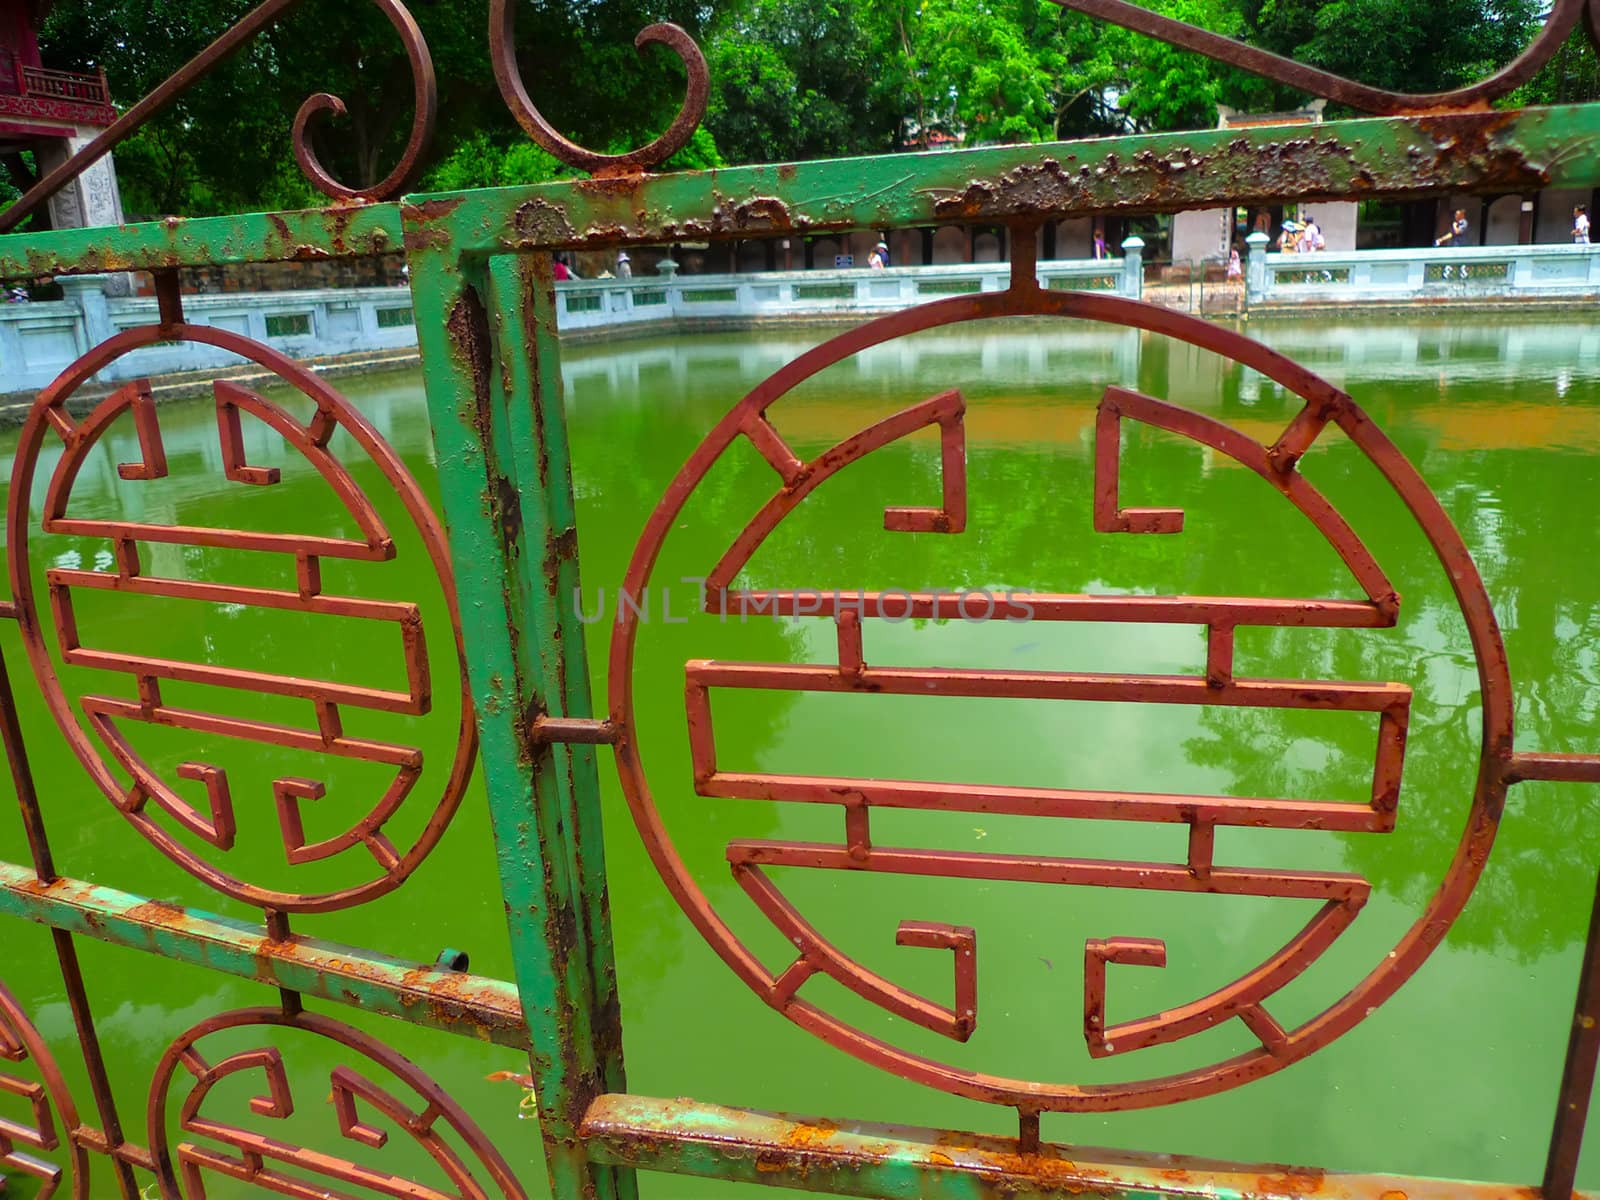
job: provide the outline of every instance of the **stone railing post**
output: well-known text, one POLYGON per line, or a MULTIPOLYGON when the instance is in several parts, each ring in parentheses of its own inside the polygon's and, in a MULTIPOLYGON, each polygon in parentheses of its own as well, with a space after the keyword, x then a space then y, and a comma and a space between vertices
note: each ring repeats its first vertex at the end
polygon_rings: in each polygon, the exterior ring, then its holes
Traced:
MULTIPOLYGON (((91 348, 111 338, 116 332, 110 318, 106 290, 107 276, 98 274, 56 277, 62 288, 65 299, 75 305, 79 311, 86 347, 91 348)), ((118 370, 119 363, 113 361, 103 373, 108 377, 122 378, 127 372, 118 370)))
POLYGON ((1121 244, 1123 252, 1123 274, 1121 291, 1124 296, 1136 299, 1142 297, 1143 270, 1142 263, 1142 252, 1145 244, 1142 239, 1135 235, 1125 238, 1121 244))
POLYGON ((1247 245, 1246 298, 1248 305, 1262 302, 1267 296, 1267 272, 1266 255, 1271 238, 1265 233, 1258 230, 1251 233, 1245 238, 1247 245))

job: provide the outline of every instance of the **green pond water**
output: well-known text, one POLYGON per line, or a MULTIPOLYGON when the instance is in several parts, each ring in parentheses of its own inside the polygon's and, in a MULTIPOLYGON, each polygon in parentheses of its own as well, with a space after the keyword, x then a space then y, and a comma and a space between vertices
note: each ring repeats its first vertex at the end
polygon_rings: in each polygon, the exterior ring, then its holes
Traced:
MULTIPOLYGON (((1153 335, 1065 322, 978 326, 915 336, 832 367, 772 409, 774 424, 804 457, 949 386, 966 395, 971 521, 962 536, 885 532, 884 507, 939 503, 938 439, 926 429, 841 472, 781 524, 747 569, 754 585, 1360 597, 1352 578, 1311 526, 1258 477, 1220 454, 1135 424, 1124 427, 1122 504, 1184 508, 1185 530, 1174 538, 1094 534, 1090 508, 1094 405, 1107 384, 1130 386, 1271 440, 1299 403, 1239 366, 1153 335)), ((1481 884, 1442 946, 1394 998, 1338 1042, 1280 1073, 1229 1092, 1157 1110, 1044 1117, 1047 1140, 1391 1172, 1533 1183, 1540 1176, 1600 847, 1600 794, 1591 786, 1517 785, 1481 884)), ((1297 320, 1249 330, 1349 391, 1419 468, 1472 549, 1503 628, 1515 680, 1519 748, 1588 751, 1600 744, 1600 323, 1468 319, 1431 322, 1297 320)), ((966 1069, 1067 1083, 1142 1079, 1216 1063, 1257 1044, 1238 1020, 1170 1045, 1092 1061, 1081 1033, 1084 939, 1116 936, 1165 938, 1167 967, 1111 967, 1109 1019, 1126 1020, 1202 997, 1266 959, 1311 916, 1307 902, 792 869, 772 874, 824 936, 897 983, 948 1004, 950 955, 893 944, 902 919, 973 925, 980 948, 977 1033, 963 1046, 894 1018, 819 976, 802 995, 876 1036, 966 1069)), ((1362 802, 1371 782, 1376 719, 1328 712, 749 691, 716 695, 716 738, 722 769, 1362 802)), ((1267 1007, 1291 1029, 1332 1003, 1380 963, 1429 901, 1458 842, 1479 755, 1477 674, 1465 626, 1442 571, 1404 507, 1353 445, 1331 433, 1303 468, 1361 534, 1404 598, 1394 630, 1241 630, 1240 675, 1406 682, 1415 692, 1397 829, 1388 835, 1221 828, 1218 864, 1358 873, 1373 895, 1351 928, 1267 1007)), ((600 768, 630 1091, 748 1107, 1014 1133, 1014 1112, 937 1094, 832 1050, 764 1005, 693 931, 650 865, 605 753, 600 768)), ((612 614, 624 568, 647 514, 698 441, 747 389, 829 331, 795 329, 569 347, 565 363, 586 612, 612 614)), ((731 839, 840 840, 837 808, 697 797, 686 743, 683 663, 690 658, 836 662, 831 622, 693 616, 695 584, 676 582, 641 629, 634 685, 641 748, 665 827, 713 905, 770 968, 793 955, 728 873, 731 839)), ((162 408, 169 478, 128 482, 114 468, 139 456, 132 425, 114 427, 77 476, 68 515, 322 534, 354 532, 324 481, 262 425, 245 421, 248 461, 283 472, 272 488, 225 479, 212 404, 162 408)), ((393 623, 74 590, 84 645, 390 688, 406 686, 393 623)), ((302 775, 327 782, 326 798, 301 803, 308 838, 334 835, 371 802, 384 771, 128 722, 127 738, 161 772, 193 759, 228 767, 239 821, 232 851, 173 835, 232 876, 269 886, 322 891, 373 877, 370 854, 288 866, 269 780, 302 775)), ((404 887, 361 908, 294 919, 296 931, 429 962, 446 945, 470 952, 472 971, 510 978, 511 962, 480 773, 439 844, 404 887)), ((0 637, 17 690, 59 870, 74 877, 240 917, 252 910, 211 891, 148 845, 89 780, 42 703, 14 625, 0 637)), ((1203 670, 1204 634, 1194 626, 997 622, 867 622, 871 664, 1172 673, 1203 670)), ((124 1124, 143 1143, 150 1077, 165 1047, 206 1015, 277 1000, 259 986, 81 938, 80 952, 124 1124)), ((345 710, 346 732, 423 748, 424 776, 386 833, 409 846, 440 792, 459 716, 437 582, 381 475, 342 433, 334 444, 397 539, 393 563, 325 562, 325 590, 421 604, 435 683, 436 711, 422 718, 345 710)), ((876 845, 1182 863, 1183 826, 881 810, 873 818, 876 845)), ((467 1107, 536 1195, 543 1187, 536 1125, 521 1102, 516 1052, 315 1001, 310 1005, 397 1047, 467 1107)), ((207 1101, 229 1120, 439 1182, 403 1133, 379 1153, 340 1139, 327 1093, 335 1054, 311 1037, 243 1031, 205 1053, 281 1045, 297 1100, 289 1120, 242 1116, 261 1076, 226 1078, 207 1101)), ((741 446, 697 490, 665 545, 656 580, 704 576, 775 487, 772 468, 741 446)), ((87 1121, 98 1123, 46 929, 7 920, 0 929, 0 976, 37 1020, 87 1121)), ((437 475, 419 376, 400 372, 338 381, 437 502, 437 475)), ((145 573, 293 587, 282 556, 153 545, 145 573)), ((173 683, 166 702, 314 728, 305 702, 173 683)), ((112 569, 104 539, 35 534, 28 553, 38 595, 48 568, 112 569)), ((134 695, 129 677, 64 666, 67 694, 134 695)), ((646 1197, 731 1196, 734 1185, 649 1175, 646 1197)), ((29 861, 14 804, 0 814, 0 859, 29 861)), ((597 704, 604 704, 606 622, 587 626, 597 704)), ((104 1161, 94 1161, 90 1195, 116 1194, 104 1161)), ((180 1070, 165 1117, 172 1129, 190 1078, 180 1070)), ((27 1115, 20 1099, 0 1093, 0 1119, 27 1115)), ((1590 1154, 1579 1182, 1600 1187, 1600 1155, 1590 1154)), ((210 1196, 242 1186, 210 1176, 210 1196)))

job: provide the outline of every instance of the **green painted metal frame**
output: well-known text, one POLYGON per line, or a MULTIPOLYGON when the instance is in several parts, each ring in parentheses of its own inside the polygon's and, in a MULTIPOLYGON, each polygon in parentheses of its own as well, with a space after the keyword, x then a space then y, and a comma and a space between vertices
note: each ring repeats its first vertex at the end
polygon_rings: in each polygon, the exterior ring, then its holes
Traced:
POLYGON ((457 563, 466 647, 515 969, 514 983, 446 971, 301 937, 273 942, 258 927, 71 879, 41 880, 32 868, 0 864, 0 914, 184 961, 279 988, 529 1050, 552 1188, 560 1199, 633 1197, 639 1168, 858 1195, 964 1197, 1076 1193, 1121 1196, 1497 1197, 1528 1196, 1526 1188, 1286 1171, 1170 1159, 1045 1148, 1021 1155, 1017 1141, 806 1120, 626 1095, 594 747, 549 740, 551 721, 595 725, 582 627, 570 603, 578 582, 577 542, 560 376, 551 252, 563 249, 986 220, 1019 223, 1094 213, 1170 211, 1229 203, 1379 197, 1600 185, 1600 105, 1336 122, 1311 128, 1203 132, 557 183, 317 210, 0 237, 0 278, 406 253, 452 552, 457 563))

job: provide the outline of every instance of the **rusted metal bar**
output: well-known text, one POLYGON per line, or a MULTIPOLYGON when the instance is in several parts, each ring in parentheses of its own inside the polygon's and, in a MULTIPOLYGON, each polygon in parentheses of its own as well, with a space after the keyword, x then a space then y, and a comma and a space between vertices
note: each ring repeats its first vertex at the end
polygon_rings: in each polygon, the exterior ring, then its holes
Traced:
MULTIPOLYGON (((1418 118, 1329 122, 1310 129, 1259 129, 1170 133, 850 160, 755 166, 605 183, 573 182, 416 198, 404 206, 416 245, 451 245, 463 253, 575 247, 613 248, 692 237, 716 239, 925 223, 1135 211, 1169 211, 1248 202, 1427 195, 1446 190, 1516 190, 1600 186, 1600 164, 1588 150, 1600 137, 1600 105, 1418 118)), ((161 221, 122 227, 54 231, 0 238, 0 279, 207 264, 357 257, 402 249, 401 206, 374 204, 290 213, 161 221)))
MULTIPOLYGON (((140 1152, 127 1143, 105 1064, 73 938, 67 929, 51 928, 52 943, 96 1108, 102 1124, 105 1152, 110 1156, 117 1189, 123 1200, 138 1200, 138 1185, 132 1173, 128 1151, 140 1152)), ((4 658, 0 653, 0 731, 33 862, 32 885, 40 887, 59 883, 43 820, 32 769, 20 726, 15 700, 4 658)), ((14 868, 22 879, 29 879, 26 869, 14 868)), ((12 1144, 6 1140, 2 1148, 9 1154, 12 1144)))
POLYGON ((1076 215, 1173 211, 1254 203, 1426 196, 1448 190, 1523 191, 1555 186, 1588 187, 1600 184, 1600 164, 1586 149, 1600 132, 1600 105, 1330 122, 1311 127, 1194 131, 793 164, 777 164, 621 180, 571 182, 415 198, 405 204, 411 239, 419 244, 446 238, 459 254, 494 253, 543 248, 606 248, 673 241, 798 234, 930 223, 1031 221, 1076 215))
POLYGON ((56 878, 56 870, 38 802, 37 792, 24 738, 22 733, 8 666, 0 649, 0 740, 3 744, 19 805, 21 819, 34 868, 35 880, 50 882, 56 878))
POLYGON ((535 725, 540 718, 592 720, 583 632, 570 603, 577 578, 575 523, 556 337, 554 284, 549 256, 465 263, 446 239, 410 238, 411 279, 437 452, 456 469, 441 474, 453 555, 475 566, 460 578, 463 602, 476 616, 464 628, 486 770, 486 781, 518 985, 532 1035, 531 1063, 552 1191, 556 1196, 627 1200, 637 1193, 632 1173, 594 1166, 584 1158, 576 1127, 593 1096, 623 1087, 620 1022, 605 881, 594 748, 539 739, 535 725))
POLYGON ((115 227, 80 228, 0 236, 0 276, 11 278, 232 264, 355 258, 400 252, 403 236, 399 205, 381 203, 281 213, 168 220, 115 227))
POLYGON ((143 1149, 130 1145, 125 1135, 116 1100, 107 1071, 73 938, 67 930, 52 927, 51 933, 79 1045, 89 1077, 90 1089, 101 1124, 116 1186, 123 1200, 139 1200, 140 1191, 126 1151, 132 1149, 137 1157, 143 1149))
POLYGON ((638 1096, 606 1095, 595 1100, 582 1126, 591 1154, 599 1161, 645 1169, 843 1195, 910 1200, 1012 1200, 1016 1197, 1095 1196, 1127 1200, 1155 1197, 1185 1197, 1194 1200, 1403 1200, 1528 1200, 1529 1188, 1504 1184, 1468 1183, 1401 1176, 1354 1174, 1271 1164, 1230 1164, 1182 1157, 1042 1143, 1036 1151, 1025 1151, 1019 1140, 929 1129, 816 1119, 638 1096))
POLYGON ((1544 1200, 1568 1200, 1573 1192, 1600 1056, 1600 878, 1597 878, 1596 893, 1580 972, 1576 1002, 1541 1192, 1544 1200))
POLYGON ((349 946, 303 937, 276 943, 257 925, 160 902, 95 884, 65 878, 44 886, 26 868, 0 863, 0 915, 20 918, 327 1000, 352 1005, 421 1025, 525 1050, 529 1040, 513 985, 501 981, 406 961, 349 946))
POLYGON ((1537 752, 1516 752, 1511 758, 1508 769, 1508 782, 1539 781, 1600 783, 1600 754, 1537 752))

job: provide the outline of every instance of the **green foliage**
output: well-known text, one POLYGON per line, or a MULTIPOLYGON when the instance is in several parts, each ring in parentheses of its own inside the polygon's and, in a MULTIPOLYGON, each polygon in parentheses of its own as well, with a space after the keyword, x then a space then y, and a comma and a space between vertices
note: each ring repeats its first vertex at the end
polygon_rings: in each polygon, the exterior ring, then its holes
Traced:
POLYGON ((886 151, 895 145, 899 123, 899 97, 884 77, 885 57, 890 51, 883 7, 874 0, 820 0, 820 4, 790 0, 744 0, 722 11, 706 47, 713 80, 706 124, 720 150, 733 161, 773 161, 886 151))
POLYGON ((1573 32, 1552 58, 1529 83, 1508 98, 1510 104, 1566 104, 1600 100, 1600 57, 1584 31, 1580 29, 1573 32))
POLYGON ((1539 0, 1239 0, 1245 36, 1258 45, 1373 85, 1407 92, 1424 93, 1457 87, 1493 72, 1516 56, 1527 43, 1542 11, 1539 0))
POLYGON ((497 144, 485 133, 479 132, 461 142, 448 156, 429 172, 423 183, 423 191, 453 191, 473 188, 544 183, 574 173, 551 155, 526 140, 497 144))
MULTIPOLYGON (((652 20, 675 20, 700 36, 712 69, 706 124, 668 166, 673 169, 872 153, 921 144, 935 130, 975 143, 1028 141, 1139 129, 1209 127, 1218 101, 1255 112, 1292 106, 1303 96, 1042 0, 730 0, 597 0, 559 5, 524 2, 517 7, 519 59, 528 91, 553 125, 578 142, 617 153, 658 134, 683 97, 682 67, 659 47, 636 56, 632 37, 652 20)), ((411 130, 413 81, 399 39, 376 6, 356 0, 306 0, 294 15, 258 38, 117 151, 125 203, 131 214, 202 213, 305 205, 319 201, 290 158, 289 125, 303 98, 324 90, 344 97, 350 113, 317 132, 317 150, 336 177, 365 186, 389 172, 411 130)), ((1145 0, 1171 16, 1379 86, 1422 92, 1453 87, 1490 73, 1521 51, 1538 19, 1539 0, 1145 0)), ((504 109, 487 60, 487 0, 411 4, 432 52, 440 89, 438 154, 419 186, 436 189, 543 182, 572 173, 526 140, 504 109)), ((47 62, 68 69, 104 68, 123 103, 150 90, 248 9, 248 0, 58 0, 42 34, 47 62)), ((1521 102, 1559 102, 1600 97, 1600 66, 1588 44, 1576 38, 1515 98, 1521 102)))
MULTIPOLYGON (((328 171, 345 183, 364 187, 384 177, 398 161, 413 121, 413 77, 400 39, 376 5, 360 0, 306 0, 294 13, 258 36, 116 151, 125 206, 130 215, 205 214, 320 202, 293 162, 289 127, 304 98, 323 91, 342 97, 349 114, 314 131, 314 145, 328 171)), ((633 37, 646 23, 665 18, 695 28, 700 10, 688 0, 604 0, 582 5, 519 4, 516 39, 526 87, 552 124, 587 146, 626 148, 653 138, 683 98, 683 68, 669 52, 653 47, 642 58, 633 50, 633 37)), ((91 70, 102 65, 123 107, 152 90, 251 8, 251 0, 58 0, 40 33, 45 61, 62 69, 91 70)), ((487 50, 488 0, 413 1, 410 6, 432 54, 440 95, 434 174, 473 179, 471 143, 484 133, 507 157, 486 176, 511 182, 550 177, 513 122, 495 86, 487 50)), ((714 161, 716 148, 702 139, 684 154, 714 161)))

